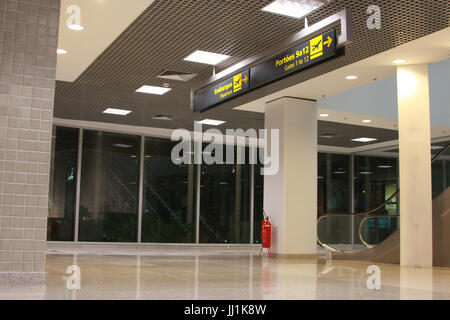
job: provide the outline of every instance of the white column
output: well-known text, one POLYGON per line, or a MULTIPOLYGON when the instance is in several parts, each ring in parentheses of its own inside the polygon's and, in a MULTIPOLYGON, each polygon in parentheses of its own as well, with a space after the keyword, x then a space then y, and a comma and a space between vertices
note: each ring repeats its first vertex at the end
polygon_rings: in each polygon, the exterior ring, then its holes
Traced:
POLYGON ((428 65, 410 65, 398 67, 397 74, 398 100, 400 163, 400 257, 401 265, 407 267, 432 267, 432 192, 431 188, 430 117, 428 70, 428 65))
MULTIPOLYGON (((264 179, 264 210, 270 216, 273 230, 272 235, 272 241, 273 253, 285 255, 307 255, 316 254, 317 226, 317 114, 316 103, 312 101, 293 98, 281 98, 266 104, 265 113, 265 124, 270 133, 270 129, 279 129, 279 172, 274 175, 266 175, 264 179)), ((269 155, 275 149, 269 144, 269 155)))

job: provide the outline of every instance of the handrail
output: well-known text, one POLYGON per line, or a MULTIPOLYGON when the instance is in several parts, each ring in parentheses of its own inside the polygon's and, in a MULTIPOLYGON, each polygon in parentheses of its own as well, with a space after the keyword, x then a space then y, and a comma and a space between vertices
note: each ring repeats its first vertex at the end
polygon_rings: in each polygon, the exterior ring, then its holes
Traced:
POLYGON ((369 249, 374 247, 374 245, 372 245, 366 242, 363 238, 362 234, 362 230, 363 222, 364 222, 369 219, 376 218, 398 218, 401 216, 399 215, 370 215, 372 216, 368 216, 362 219, 359 225, 359 237, 362 243, 369 249))
MULTIPOLYGON (((393 194, 380 205, 373 209, 364 212, 358 213, 346 213, 328 214, 320 216, 317 221, 317 226, 321 220, 330 217, 338 217, 342 216, 347 217, 356 217, 361 216, 368 215, 377 211, 381 209, 387 205, 393 198, 399 194, 401 188, 398 188, 393 194)), ((448 151, 450 147, 450 143, 437 153, 437 154, 432 157, 431 162, 432 163, 438 159, 441 155, 448 151)), ((339 250, 329 245, 325 244, 320 240, 317 234, 317 243, 322 247, 326 248, 331 251, 337 252, 343 250, 339 250)), ((360 234, 360 239, 362 243, 364 243, 362 239, 360 234)), ((360 225, 364 219, 360 223, 360 225)))

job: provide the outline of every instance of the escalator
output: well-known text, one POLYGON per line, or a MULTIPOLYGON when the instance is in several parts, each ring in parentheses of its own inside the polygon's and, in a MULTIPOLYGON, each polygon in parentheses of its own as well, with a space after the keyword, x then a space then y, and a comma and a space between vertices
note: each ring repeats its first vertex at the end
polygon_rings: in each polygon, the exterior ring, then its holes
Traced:
MULTIPOLYGON (((351 214, 327 214, 320 216, 317 222, 318 238, 318 244, 330 254, 332 259, 343 260, 355 260, 385 263, 400 263, 400 216, 387 210, 393 203, 397 204, 400 190, 399 188, 380 205, 373 209, 364 212, 351 214)), ((450 266, 450 251, 448 247, 450 240, 450 185, 448 181, 450 176, 449 167, 450 161, 450 145, 447 141, 445 145, 439 146, 439 151, 432 156, 433 178, 433 254, 435 266, 450 266)))

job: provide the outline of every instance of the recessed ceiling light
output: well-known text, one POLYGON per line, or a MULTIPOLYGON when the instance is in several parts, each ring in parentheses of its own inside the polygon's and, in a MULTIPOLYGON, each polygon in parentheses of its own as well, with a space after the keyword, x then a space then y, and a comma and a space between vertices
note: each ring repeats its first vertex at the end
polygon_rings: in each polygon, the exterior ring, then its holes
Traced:
POLYGON ((373 121, 371 120, 364 120, 361 122, 366 123, 370 123, 373 121))
POLYGON ((433 145, 432 147, 431 145, 431 150, 440 150, 445 148, 443 146, 433 145))
POLYGON ((362 175, 370 175, 374 173, 372 172, 370 172, 364 171, 359 173, 362 175))
POLYGON ((400 59, 397 59, 393 60, 393 63, 396 64, 401 64, 406 62, 406 60, 400 59))
POLYGON ((384 169, 389 169, 393 167, 390 165, 380 165, 378 166, 377 167, 377 168, 384 169))
POLYGON ((74 24, 70 25, 67 27, 72 30, 79 31, 80 31, 84 30, 84 27, 80 25, 74 24))
POLYGON ((226 121, 215 120, 209 119, 204 119, 204 120, 197 122, 200 124, 215 126, 218 126, 225 123, 226 121))
POLYGON ((127 115, 131 113, 132 111, 120 109, 108 108, 102 112, 106 114, 119 115, 127 115))
POLYGON ((320 117, 327 117, 330 115, 328 114, 320 114, 320 117))
POLYGON ((145 85, 140 88, 136 90, 136 92, 149 94, 162 95, 170 91, 171 89, 172 88, 168 88, 152 86, 145 85))
POLYGON ((68 52, 66 50, 62 49, 57 49, 57 54, 65 54, 68 52))
POLYGON ((360 138, 352 139, 352 141, 357 142, 361 142, 366 143, 375 141, 379 140, 376 138, 372 138, 362 137, 360 138))
POLYGON ((198 50, 193 53, 183 60, 188 61, 200 63, 212 65, 215 65, 229 58, 231 56, 225 55, 198 50))
POLYGON ((316 0, 276 0, 262 9, 264 11, 296 18, 300 18, 307 15, 328 1, 316 0))
POLYGON ((358 78, 358 77, 354 75, 349 75, 351 76, 346 76, 345 79, 350 80, 354 80, 358 78))

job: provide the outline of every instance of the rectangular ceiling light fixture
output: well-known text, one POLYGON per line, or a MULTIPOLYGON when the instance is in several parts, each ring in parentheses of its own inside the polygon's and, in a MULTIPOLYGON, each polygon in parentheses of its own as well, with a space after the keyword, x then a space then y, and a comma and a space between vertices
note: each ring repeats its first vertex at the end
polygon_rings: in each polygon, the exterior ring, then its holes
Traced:
POLYGON ((128 110, 118 109, 111 108, 107 108, 107 109, 103 111, 103 113, 108 114, 116 115, 120 115, 124 116, 129 114, 133 111, 128 110))
POLYGON ((170 91, 171 89, 172 88, 168 88, 152 86, 145 85, 143 86, 137 90, 136 91, 136 92, 149 94, 162 95, 170 91))
POLYGON ((305 16, 317 9, 330 1, 324 0, 277 0, 262 9, 264 11, 296 18, 300 18, 305 16))
POLYGON ((370 142, 376 141, 379 139, 373 138, 362 137, 360 138, 352 139, 352 141, 357 142, 367 143, 370 142))
POLYGON ((216 65, 225 60, 229 58, 231 56, 225 55, 198 50, 193 53, 183 60, 188 61, 200 63, 212 65, 216 65))
POLYGON ((218 126, 222 124, 226 123, 226 121, 215 120, 209 119, 204 119, 204 120, 197 122, 200 124, 215 126, 218 126))

